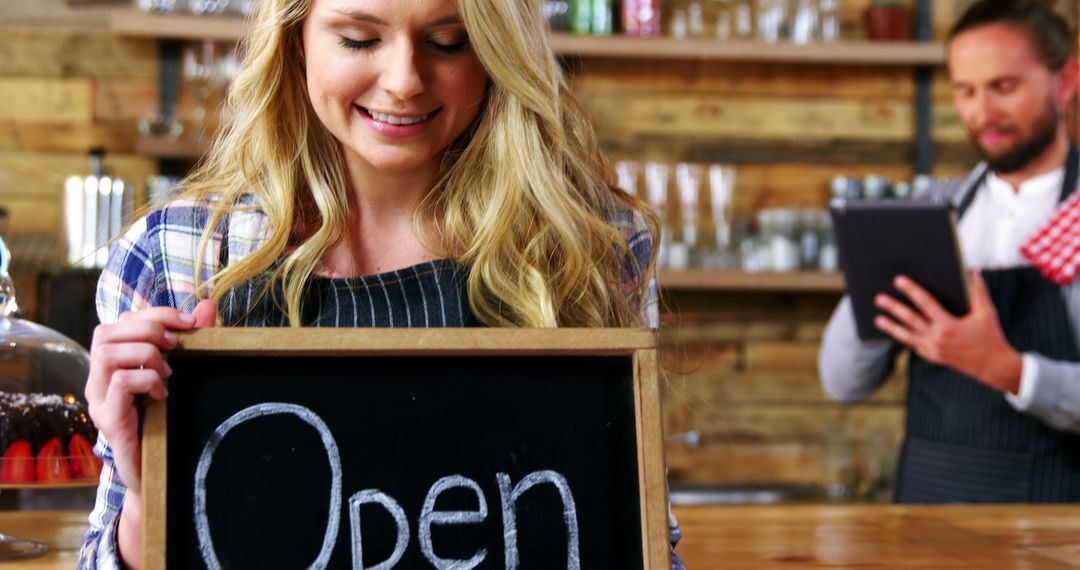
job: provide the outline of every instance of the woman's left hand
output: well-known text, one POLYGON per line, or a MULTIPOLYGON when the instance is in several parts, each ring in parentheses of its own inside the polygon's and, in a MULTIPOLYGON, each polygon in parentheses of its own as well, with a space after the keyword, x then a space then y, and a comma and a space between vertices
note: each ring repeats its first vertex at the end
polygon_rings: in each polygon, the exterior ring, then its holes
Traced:
POLYGON ((1008 342, 1001 328, 995 307, 980 273, 972 270, 969 275, 969 313, 961 317, 955 317, 943 308, 937 300, 924 289, 906 276, 898 276, 893 283, 914 305, 915 309, 883 293, 875 297, 875 305, 886 313, 875 318, 875 325, 899 342, 909 347, 927 361, 950 368, 978 380, 999 391, 1017 393, 1022 367, 1022 357, 1008 342))

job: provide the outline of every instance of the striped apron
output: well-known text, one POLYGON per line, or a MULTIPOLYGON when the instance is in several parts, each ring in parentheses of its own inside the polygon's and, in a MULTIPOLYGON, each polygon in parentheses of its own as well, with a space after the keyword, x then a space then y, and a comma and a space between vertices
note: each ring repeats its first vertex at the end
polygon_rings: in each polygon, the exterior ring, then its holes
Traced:
MULTIPOLYGON (((906 430, 899 471, 896 498, 899 503, 953 503, 1080 502, 1080 435, 1058 431, 1032 416, 1016 411, 1001 393, 947 367, 935 365, 912 353, 910 359, 906 430)), ((1080 362, 1080 353, 1060 287, 1042 277, 1034 267, 982 271, 1007 341, 1019 352, 1035 352, 1054 360, 1080 362)), ((1060 200, 1064 200, 1077 186, 1077 149, 1071 148, 1060 200)), ((981 177, 967 192, 957 211, 962 218, 982 183, 981 177)))
MULTIPOLYGON (((302 326, 321 327, 464 327, 479 326, 469 306, 465 282, 466 275, 453 260, 441 259, 377 275, 344 278, 312 277, 304 293, 301 309, 302 326)), ((225 326, 256 327, 288 326, 288 317, 281 307, 283 296, 280 284, 270 284, 268 273, 228 292, 220 302, 220 313, 225 326), (271 292, 262 294, 268 286, 271 292)))

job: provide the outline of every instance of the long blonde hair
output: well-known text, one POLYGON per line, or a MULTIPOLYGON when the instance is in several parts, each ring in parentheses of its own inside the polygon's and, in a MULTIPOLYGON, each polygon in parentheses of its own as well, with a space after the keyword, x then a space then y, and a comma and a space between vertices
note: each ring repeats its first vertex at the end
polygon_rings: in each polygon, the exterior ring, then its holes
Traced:
MULTIPOLYGON (((447 149, 440 174, 417 208, 413 221, 419 237, 424 227, 437 227, 443 241, 432 250, 446 252, 468 271, 467 292, 470 306, 480 322, 492 327, 638 326, 648 279, 642 279, 628 300, 623 290, 623 271, 636 261, 620 232, 607 220, 616 210, 639 209, 654 239, 658 236, 657 218, 645 205, 615 187, 612 169, 599 150, 594 133, 558 66, 535 0, 457 0, 471 45, 491 80, 484 108, 469 129, 447 149)), ((226 105, 232 114, 201 164, 182 185, 183 196, 215 203, 198 249, 203 260, 213 233, 231 212, 246 208, 240 200, 249 195, 268 219, 268 239, 259 249, 203 281, 196 270, 196 294, 206 293, 218 302, 229 290, 273 268, 271 282, 280 283, 290 324, 298 327, 304 289, 319 262, 343 235, 349 216, 349 187, 340 145, 318 119, 307 96, 304 63, 299 55, 300 29, 313 0, 268 0, 260 2, 241 45, 245 64, 229 90, 226 105), (307 228, 299 237, 293 230, 307 228)), ((655 263, 655 254, 637 272, 648 275, 655 263)))

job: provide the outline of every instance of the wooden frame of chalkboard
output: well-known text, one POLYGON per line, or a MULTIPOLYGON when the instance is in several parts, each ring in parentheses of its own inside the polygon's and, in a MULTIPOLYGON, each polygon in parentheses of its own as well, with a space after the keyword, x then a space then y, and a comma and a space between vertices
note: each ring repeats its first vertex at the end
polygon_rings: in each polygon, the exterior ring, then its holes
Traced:
MULTIPOLYGON (((640 557, 632 552, 633 565, 649 570, 670 568, 667 510, 667 487, 663 455, 659 384, 655 332, 646 330, 614 329, 446 329, 424 328, 400 329, 221 329, 204 329, 180 335, 179 347, 169 355, 175 372, 169 383, 170 398, 162 402, 148 402, 144 411, 142 467, 143 567, 150 570, 164 569, 172 558, 166 547, 170 487, 178 478, 169 479, 170 426, 169 403, 180 406, 181 401, 218 399, 202 393, 181 397, 189 379, 232 358, 240 375, 250 374, 244 370, 277 369, 282 367, 266 364, 268 357, 302 358, 305 366, 331 365, 335 358, 367 358, 377 366, 388 363, 419 362, 425 358, 502 360, 525 359, 526 368, 542 368, 547 359, 567 369, 578 368, 575 363, 614 357, 632 377, 632 427, 627 427, 633 449, 628 464, 637 468, 636 482, 625 483, 636 500, 631 507, 638 516, 626 516, 639 536, 608 538, 615 544, 641 544, 640 557), (199 367, 182 365, 185 361, 200 363, 199 367), (566 358, 574 367, 556 361, 566 358)), ((436 493, 434 484, 424 505, 430 535, 431 517, 453 515, 478 515, 475 512, 430 512, 434 500, 430 493, 436 493)), ((498 473, 505 525, 509 476, 498 473)), ((353 567, 359 558, 358 538, 360 514, 353 521, 353 567)), ((174 448, 182 442, 188 426, 173 426, 174 448)), ((523 480, 510 492, 511 502, 533 484, 523 480)), ((472 486, 486 516, 486 504, 477 483, 466 479, 472 486)), ((378 567, 392 567, 400 545, 395 543, 393 556, 378 567)), ((304 378, 303 393, 312 393, 313 380, 304 378)), ((424 555, 434 563, 430 536, 424 555)), ((205 478, 209 464, 200 459, 198 467, 205 478)), ((188 417, 203 414, 177 407, 188 417)), ((355 494, 342 510, 353 510, 355 494)), ((199 504, 199 491, 196 487, 194 503, 199 504)), ((508 560, 511 546, 503 545, 508 560)), ((568 535, 571 521, 564 516, 568 535)), ((211 381, 191 385, 214 386, 211 381)), ((362 493, 382 494, 373 488, 362 493)), ((198 543, 205 559, 205 544, 198 543)), ((223 438, 220 425, 214 433, 223 438)), ((209 548, 216 564, 213 544, 209 548)), ((423 538, 423 517, 419 526, 423 538)), ((493 424, 492 430, 505 429, 493 424)), ((195 485, 200 484, 196 470, 195 485)), ((624 409, 631 405, 628 397, 624 409)))

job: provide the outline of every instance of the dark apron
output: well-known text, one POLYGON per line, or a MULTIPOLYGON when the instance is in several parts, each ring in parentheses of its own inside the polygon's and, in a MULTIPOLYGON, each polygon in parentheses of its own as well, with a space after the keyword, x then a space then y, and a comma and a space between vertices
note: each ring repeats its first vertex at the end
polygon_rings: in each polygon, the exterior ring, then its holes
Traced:
MULTIPOLYGON (((319 327, 470 327, 481 326, 469 306, 465 272, 452 260, 442 259, 378 275, 346 278, 312 277, 304 290, 300 314, 302 326, 319 327)), ((224 325, 246 327, 289 327, 287 314, 282 310, 284 294, 279 282, 269 285, 271 272, 267 272, 227 292, 221 300, 219 312, 224 325)))
MULTIPOLYGON (((912 352, 910 359, 906 430, 899 471, 896 498, 899 503, 956 503, 1080 502, 1080 435, 1058 431, 1032 416, 1016 411, 1001 393, 951 369, 928 362, 912 352)), ((1060 286, 1044 279, 1034 267, 981 271, 1008 342, 1019 352, 1036 352, 1052 360, 1080 362, 1080 352, 1060 286)), ((1072 147, 1069 154, 1060 200, 1064 200, 1077 186, 1077 149, 1072 147)), ((967 192, 957 211, 962 218, 984 178, 980 178, 967 192)))

